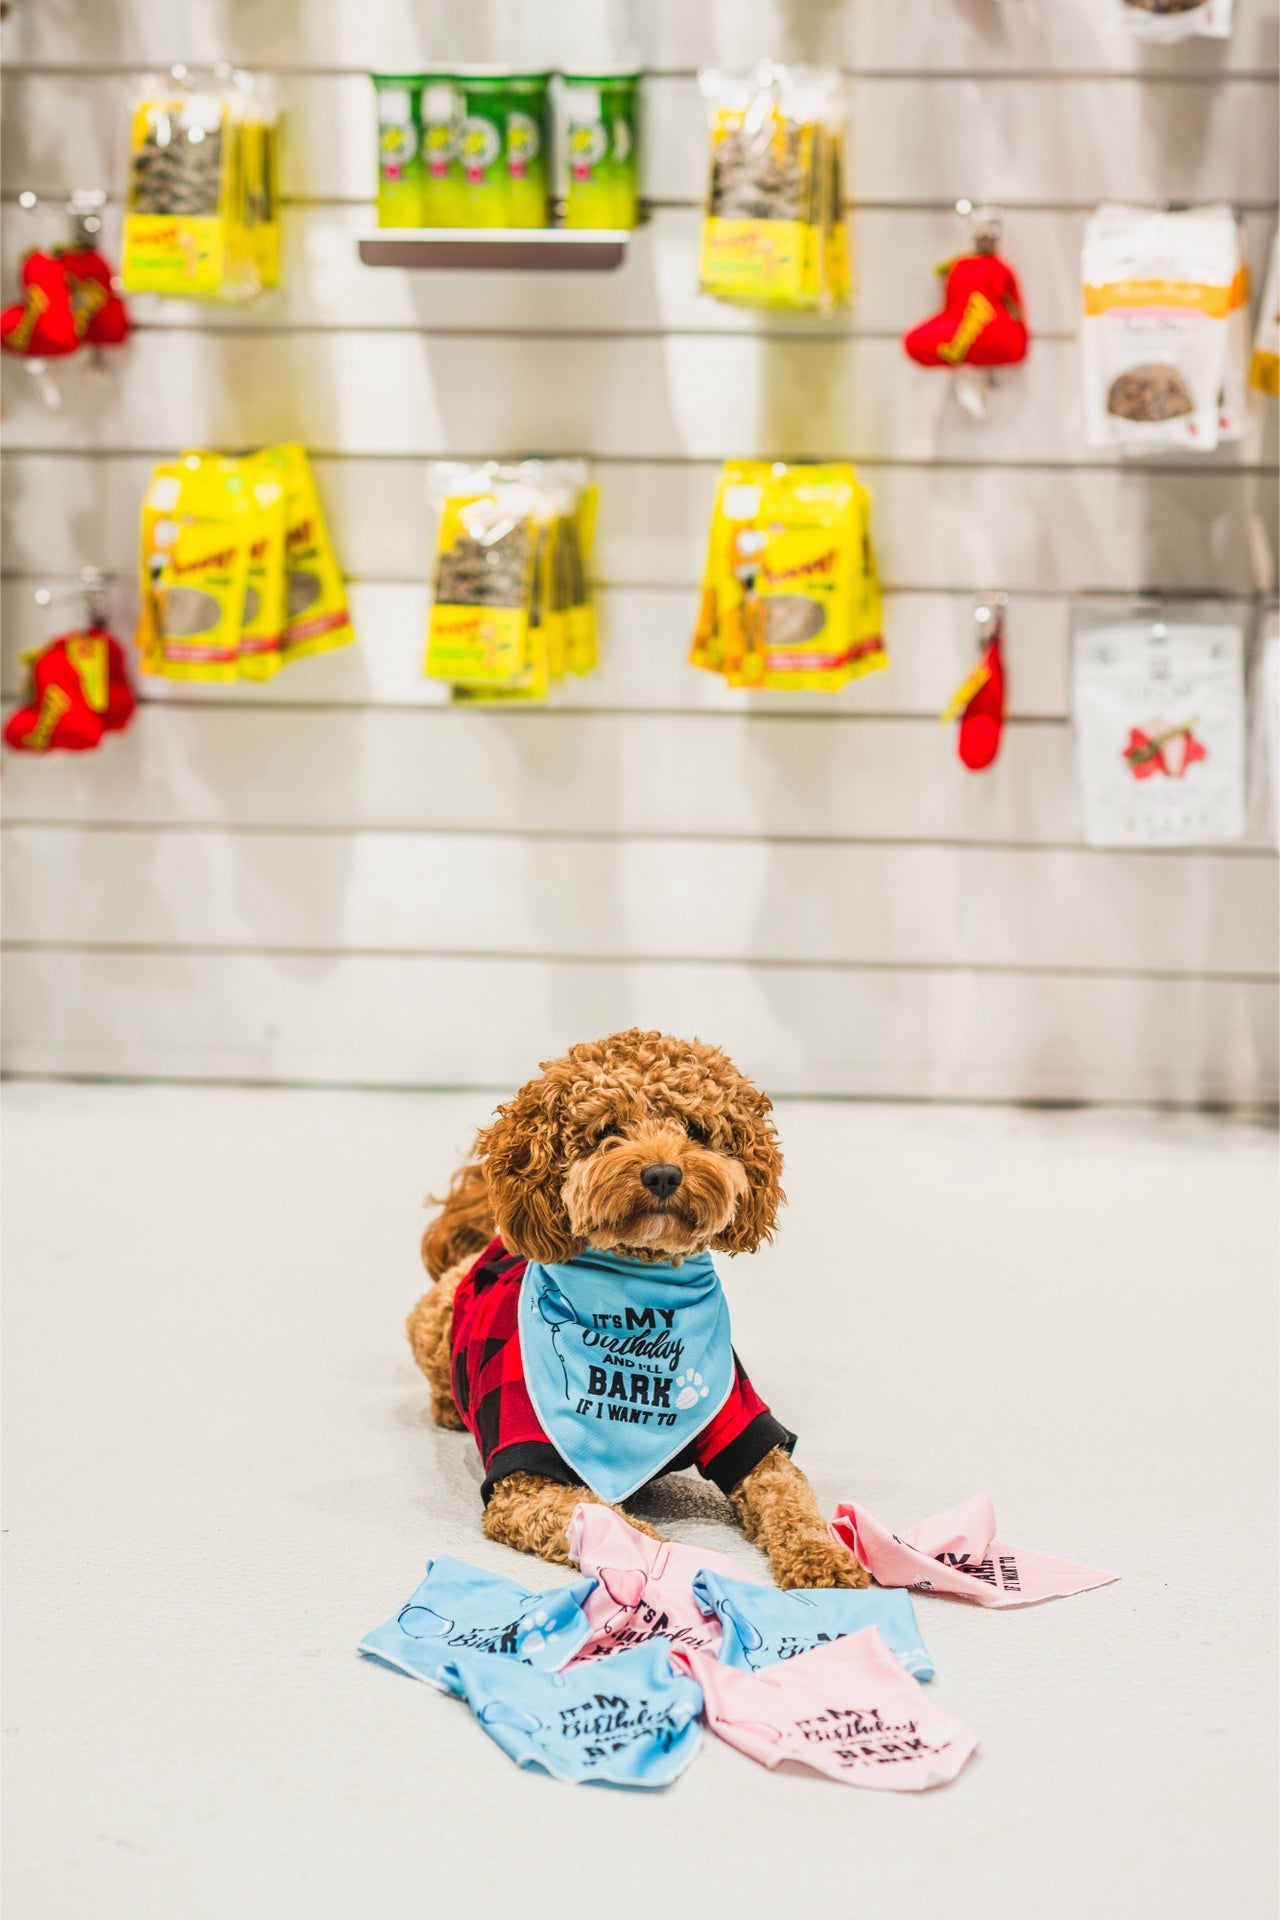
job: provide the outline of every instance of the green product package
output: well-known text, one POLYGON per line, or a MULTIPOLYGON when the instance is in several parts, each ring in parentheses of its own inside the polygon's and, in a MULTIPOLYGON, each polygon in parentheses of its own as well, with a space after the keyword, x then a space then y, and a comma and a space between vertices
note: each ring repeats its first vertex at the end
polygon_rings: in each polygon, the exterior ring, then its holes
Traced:
POLYGON ((638 171, 638 74, 566 74, 561 79, 567 175, 565 224, 572 228, 632 230, 637 224, 639 216, 638 171))
POLYGON ((546 73, 511 76, 507 81, 506 125, 507 225, 514 228, 542 228, 550 222, 550 76, 546 73))
POLYGON ((423 162, 422 223, 428 227, 452 227, 464 224, 464 214, 461 202, 461 181, 456 165, 459 150, 462 109, 458 89, 451 75, 443 73, 431 73, 424 76, 421 113, 423 162))
POLYGON ((373 75, 378 111, 378 167, 377 218, 379 227, 416 227, 423 224, 424 165, 422 147, 422 75, 373 75))
POLYGON ((458 150, 453 171, 458 197, 458 224, 474 228, 500 228, 508 225, 508 188, 506 146, 509 76, 461 71, 455 75, 454 84, 460 103, 458 150))

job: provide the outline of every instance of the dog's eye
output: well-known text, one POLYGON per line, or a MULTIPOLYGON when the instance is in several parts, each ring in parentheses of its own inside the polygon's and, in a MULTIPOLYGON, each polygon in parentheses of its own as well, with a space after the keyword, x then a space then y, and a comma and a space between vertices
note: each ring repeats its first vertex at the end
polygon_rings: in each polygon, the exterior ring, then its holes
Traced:
POLYGON ((617 1122, 609 1122, 597 1130, 593 1140, 593 1146, 599 1146, 605 1139, 622 1136, 622 1128, 617 1122))
POLYGON ((689 1138, 697 1144, 705 1146, 710 1143, 711 1134, 694 1120, 686 1120, 686 1130, 689 1138))

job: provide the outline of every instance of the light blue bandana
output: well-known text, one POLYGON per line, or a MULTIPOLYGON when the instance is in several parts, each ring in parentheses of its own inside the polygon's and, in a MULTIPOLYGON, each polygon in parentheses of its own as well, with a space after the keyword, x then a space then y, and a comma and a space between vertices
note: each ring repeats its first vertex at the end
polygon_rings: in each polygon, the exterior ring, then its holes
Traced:
POLYGON ((724 1629, 719 1661, 738 1670, 756 1671, 872 1626, 877 1627, 885 1642, 908 1674, 923 1682, 934 1678, 934 1664, 922 1642, 910 1596, 905 1590, 810 1589, 785 1591, 724 1577, 704 1568, 694 1579, 692 1593, 703 1613, 715 1613, 724 1629))
POLYGON ((582 1578, 547 1592, 530 1592, 510 1580, 444 1555, 428 1563, 426 1577, 397 1615, 362 1640, 359 1651, 445 1691, 456 1691, 447 1674, 448 1664, 458 1652, 476 1650, 536 1669, 552 1670, 565 1666, 593 1631, 582 1606, 597 1584, 593 1578, 582 1578))
POLYGON ((700 1746, 702 1693, 696 1681, 673 1669, 666 1640, 658 1639, 602 1661, 587 1661, 563 1673, 537 1672, 485 1653, 456 1654, 447 1675, 454 1690, 464 1695, 481 1726, 522 1767, 538 1767, 564 1782, 596 1782, 635 1787, 663 1787, 693 1760, 700 1746))
POLYGON ((519 1297, 519 1330, 526 1385, 540 1424, 561 1456, 603 1501, 619 1502, 662 1471, 721 1409, 732 1388, 734 1373, 728 1307, 709 1254, 697 1255, 678 1267, 630 1261, 608 1252, 590 1249, 566 1264, 528 1263, 519 1297))

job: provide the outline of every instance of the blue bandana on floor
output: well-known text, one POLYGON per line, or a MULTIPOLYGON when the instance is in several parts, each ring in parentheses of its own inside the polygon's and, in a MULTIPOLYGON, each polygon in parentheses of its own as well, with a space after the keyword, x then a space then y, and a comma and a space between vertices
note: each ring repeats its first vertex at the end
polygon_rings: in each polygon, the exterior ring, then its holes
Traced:
POLYGON ((668 1642, 659 1638, 605 1660, 587 1661, 563 1673, 539 1673, 486 1654, 466 1653, 455 1656, 448 1674, 454 1688, 466 1698, 480 1724, 521 1767, 537 1767, 566 1782, 596 1782, 639 1787, 664 1787, 688 1766, 700 1748, 702 1692, 697 1683, 671 1666, 668 1642))
POLYGON ((611 1503, 622 1500, 662 1471, 721 1409, 731 1390, 734 1374, 728 1308, 709 1253, 695 1256, 679 1267, 628 1260, 590 1248, 571 1262, 545 1265, 530 1261, 521 1284, 518 1320, 525 1381, 538 1419, 556 1449, 600 1498, 611 1503))
POLYGON ((904 1590, 810 1589, 785 1591, 724 1577, 705 1568, 696 1575, 691 1592, 704 1614, 715 1613, 724 1629, 719 1661, 737 1669, 753 1672, 874 1625, 888 1647, 908 1673, 921 1682, 933 1679, 935 1668, 923 1644, 909 1594, 904 1590))
POLYGON ((532 1592, 507 1579, 444 1555, 428 1563, 426 1577, 397 1616, 362 1639, 359 1651, 446 1691, 455 1691, 444 1671, 457 1653, 473 1650, 542 1670, 554 1670, 566 1665, 593 1631, 582 1606, 597 1582, 588 1577, 546 1592, 532 1592))

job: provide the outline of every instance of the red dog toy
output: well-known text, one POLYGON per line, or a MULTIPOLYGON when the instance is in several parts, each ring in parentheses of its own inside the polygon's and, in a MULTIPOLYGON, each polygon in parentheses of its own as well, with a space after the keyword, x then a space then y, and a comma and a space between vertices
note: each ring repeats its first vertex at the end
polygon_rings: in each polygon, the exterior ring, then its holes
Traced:
POLYGON ((113 346, 122 344, 127 336, 129 325, 123 301, 115 289, 113 271, 106 259, 95 247, 71 248, 57 255, 67 281, 78 331, 86 344, 93 346, 113 346))
POLYGON ((60 357, 74 352, 81 343, 69 287, 57 255, 37 249, 25 256, 20 273, 23 301, 0 312, 0 345, 13 353, 37 359, 60 357))
POLYGON ((28 656, 32 693, 30 702, 12 714, 4 730, 5 743, 19 750, 40 753, 56 750, 84 751, 98 746, 105 731, 123 729, 133 714, 135 701, 125 670, 123 652, 116 638, 101 627, 61 635, 36 654, 28 656))
POLYGON ((1003 604, 998 602, 993 612, 987 604, 975 610, 987 637, 982 645, 978 663, 955 691, 942 716, 944 722, 959 717, 957 748, 962 765, 977 772, 990 766, 998 754, 1005 718, 1005 674, 1002 647, 1004 617, 1003 604))
POLYGON ((993 252, 983 250, 957 259, 938 269, 947 274, 943 310, 903 335, 904 351, 920 365, 955 367, 966 364, 982 368, 1020 363, 1027 353, 1028 337, 1017 280, 1006 262, 993 252))
POLYGON ((97 248, 88 247, 31 251, 24 260, 20 276, 24 299, 0 312, 0 347, 32 359, 64 358, 82 345, 111 346, 122 344, 128 334, 128 321, 123 301, 115 290, 113 270, 97 248))

